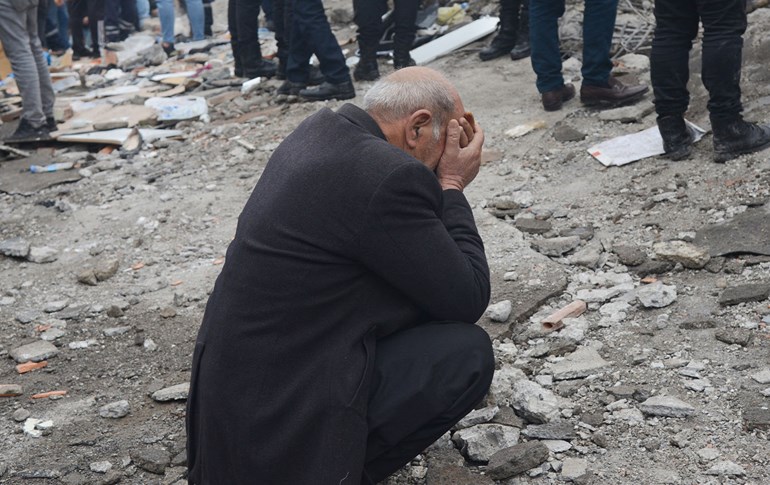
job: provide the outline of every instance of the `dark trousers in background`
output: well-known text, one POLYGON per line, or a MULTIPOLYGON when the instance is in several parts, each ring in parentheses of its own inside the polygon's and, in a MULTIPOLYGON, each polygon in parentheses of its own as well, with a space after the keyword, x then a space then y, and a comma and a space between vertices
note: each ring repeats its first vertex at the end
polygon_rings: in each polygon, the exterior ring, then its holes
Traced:
MULTIPOLYGON (((375 57, 379 42, 383 34, 382 16, 387 12, 388 6, 386 0, 354 0, 355 23, 358 27, 358 40, 362 57, 375 57)), ((414 42, 416 30, 416 20, 419 4, 419 0, 395 0, 393 13, 394 27, 394 49, 407 54, 414 42)))
POLYGON ((730 122, 739 117, 742 110, 740 84, 742 57, 743 35, 747 26, 744 0, 655 0, 656 27, 651 56, 651 77, 657 114, 662 117, 669 115, 682 116, 689 106, 689 94, 687 87, 689 76, 689 54, 701 21, 704 28, 702 48, 702 82, 709 92, 708 107, 712 120, 730 122))
POLYGON ((245 77, 255 77, 250 71, 257 69, 258 65, 262 59, 258 35, 261 0, 229 0, 228 7, 228 26, 231 36, 231 44, 236 64, 236 72, 241 71, 245 77))
POLYGON ((42 46, 45 50, 49 47, 47 43, 46 34, 46 21, 48 13, 49 0, 38 0, 37 17, 37 21, 38 35, 42 46))
POLYGON ((69 42, 69 28, 68 30, 69 17, 65 6, 58 6, 52 3, 49 6, 45 24, 46 28, 46 39, 48 47, 52 50, 59 51, 63 51, 70 47, 69 42))
MULTIPOLYGON (((565 13, 565 0, 531 0, 530 5, 530 24, 531 62, 537 77, 536 85, 540 93, 557 90, 564 84, 558 29, 558 19, 565 13)), ((609 54, 611 47, 617 10, 618 0, 585 0, 583 31, 583 57, 582 76, 584 85, 606 86, 612 69, 612 64, 609 54)))
POLYGON ((398 470, 438 439, 481 401, 488 391, 494 371, 494 358, 489 337, 481 327, 465 323, 442 322, 423 324, 391 335, 377 341, 367 416, 369 431, 362 484, 376 484, 398 470))
POLYGON ((69 23, 72 39, 73 54, 80 55, 88 54, 88 48, 85 44, 85 40, 83 20, 87 16, 89 21, 88 28, 90 32, 91 40, 91 51, 97 56, 99 55, 98 32, 98 21, 102 19, 103 13, 100 0, 71 0, 66 3, 69 14, 69 23))
POLYGON ((125 39, 134 29, 137 22, 137 9, 135 0, 104 0, 104 14, 105 36, 107 42, 117 42, 125 39))
MULTIPOLYGON (((284 0, 292 4, 292 11, 290 27, 285 33, 289 40, 289 51, 286 74, 289 81, 296 83, 307 83, 309 76, 309 62, 311 57, 314 53, 319 61, 321 71, 328 83, 338 84, 350 81, 350 74, 340 47, 332 32, 325 13, 322 0, 284 0)), ((276 7, 274 3, 274 14, 277 18, 276 7)))

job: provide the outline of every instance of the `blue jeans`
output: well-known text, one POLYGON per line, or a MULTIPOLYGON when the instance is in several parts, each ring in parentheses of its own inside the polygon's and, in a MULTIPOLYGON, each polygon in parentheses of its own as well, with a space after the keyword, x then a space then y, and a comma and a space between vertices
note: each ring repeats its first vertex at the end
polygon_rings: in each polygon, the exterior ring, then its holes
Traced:
MULTIPOLYGON (((558 34, 558 18, 565 13, 565 0, 530 0, 530 42, 532 51, 531 58, 532 65, 537 77, 536 85, 540 93, 557 90, 564 84, 558 34)), ((583 85, 607 86, 612 66, 609 54, 611 46, 617 10, 618 0, 585 0, 585 6, 583 28, 583 64, 582 69, 583 85)))
POLYGON ((48 47, 53 50, 67 50, 70 46, 68 32, 69 17, 67 9, 64 5, 58 6, 51 4, 48 9, 46 23, 46 35, 48 47))
MULTIPOLYGON (((161 22, 162 38, 163 42, 171 44, 174 42, 174 23, 175 17, 173 0, 158 0, 158 5, 159 15, 161 22)), ((202 0, 187 0, 187 10, 192 32, 192 41, 204 40, 204 12, 202 0)))
POLYGON ((702 82, 709 92, 708 109, 712 120, 730 122, 740 117, 742 111, 740 81, 743 40, 742 36, 747 26, 744 0, 655 0, 656 27, 651 56, 651 74, 656 110, 659 116, 682 116, 688 108, 689 98, 687 87, 689 76, 689 54, 701 21, 704 28, 702 51, 702 82))
POLYGON ((140 21, 150 17, 150 7, 149 0, 136 0, 137 6, 137 11, 138 17, 140 21))
POLYGON ((293 0, 293 9, 289 37, 289 53, 287 63, 287 79, 292 82, 301 83, 307 82, 309 75, 309 60, 314 52, 320 63, 320 69, 327 82, 337 84, 350 81, 350 74, 340 47, 332 32, 325 13, 322 0, 293 0))

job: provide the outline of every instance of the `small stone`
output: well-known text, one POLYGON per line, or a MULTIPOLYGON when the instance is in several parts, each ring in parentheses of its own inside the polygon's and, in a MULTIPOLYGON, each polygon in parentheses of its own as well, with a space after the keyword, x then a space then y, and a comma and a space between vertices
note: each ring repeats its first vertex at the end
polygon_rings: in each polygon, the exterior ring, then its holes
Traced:
POLYGON ((151 473, 163 475, 170 462, 170 456, 168 452, 160 448, 155 447, 141 450, 132 450, 130 454, 131 458, 136 465, 140 468, 151 473))
POLYGON ((602 370, 610 364, 600 356, 597 351, 589 347, 582 347, 559 362, 552 365, 551 370, 554 380, 563 380, 583 378, 602 370))
POLYGON ((42 314, 38 311, 33 310, 29 311, 25 311, 21 312, 15 315, 15 319, 19 322, 23 324, 31 323, 31 322, 42 317, 42 314))
POLYGON ((696 269, 700 269, 704 267, 710 259, 708 250, 683 241, 668 241, 654 244, 653 249, 658 260, 680 263, 687 268, 696 269))
POLYGON ((630 245, 613 245, 613 251, 617 256, 620 263, 629 266, 638 266, 647 261, 647 255, 639 247, 630 245))
POLYGON ((639 301, 644 308, 661 308, 670 305, 676 301, 677 297, 676 286, 672 285, 665 285, 661 282, 643 286, 637 289, 636 293, 639 301))
POLYGON ((744 425, 747 431, 751 431, 756 429, 765 431, 770 430, 770 410, 766 407, 751 407, 743 410, 742 416, 743 414, 744 425))
POLYGON ((111 462, 107 461, 102 461, 98 462, 94 462, 89 465, 90 470, 96 473, 104 474, 108 472, 113 466, 111 462))
POLYGON ((189 383, 182 383, 159 390, 153 393, 151 397, 156 401, 160 402, 164 402, 176 400, 186 400, 189 393, 189 383))
POLYGON ((146 338, 142 344, 145 350, 149 352, 153 352, 157 350, 158 346, 157 345, 152 339, 148 338, 146 338))
POLYGON ((688 320, 680 323, 679 327, 684 330, 699 330, 716 328, 719 324, 714 320, 703 317, 705 318, 688 320))
POLYGON ((559 123, 554 127, 553 134, 554 139, 560 142, 569 142, 580 141, 586 138, 587 135, 568 125, 564 123, 559 123))
POLYGON ((10 355, 16 362, 20 363, 29 362, 27 361, 38 362, 51 358, 58 354, 58 349, 52 343, 41 340, 11 350, 10 355))
POLYGON ((656 416, 680 418, 686 417, 692 415, 695 411, 694 407, 674 397, 668 396, 654 396, 639 404, 639 409, 644 413, 648 415, 656 416))
POLYGON ((98 282, 95 274, 93 270, 89 268, 78 273, 77 277, 77 281, 83 284, 90 286, 96 286, 98 282))
POLYGON ((171 307, 165 307, 161 309, 160 314, 161 317, 166 319, 176 317, 177 313, 175 309, 171 307))
POLYGON ((539 441, 529 441, 531 442, 522 443, 500 450, 490 457, 486 470, 487 475, 496 480, 502 480, 522 473, 538 466, 545 462, 548 458, 550 454, 548 447, 539 441))
POLYGON ((116 274, 119 268, 120 261, 116 258, 107 258, 99 262, 94 270, 95 277, 99 281, 103 281, 107 280, 116 274))
POLYGON ((576 433, 573 425, 569 422, 562 420, 540 425, 528 425, 521 433, 528 438, 546 440, 570 440, 576 438, 576 433))
POLYGON ((525 379, 514 382, 510 402, 512 408, 521 416, 526 419, 536 423, 546 423, 558 418, 560 399, 551 391, 546 389, 534 382, 525 379))
POLYGON ((667 261, 649 260, 635 267, 631 267, 629 270, 637 274, 641 278, 651 275, 655 275, 664 274, 672 271, 674 267, 674 263, 667 261))
POLYGON ((570 262, 575 265, 590 268, 594 268, 598 267, 601 260, 602 254, 601 247, 594 245, 589 245, 574 253, 570 258, 570 262))
POLYGON ((472 411, 463 418, 455 425, 453 429, 458 430, 489 422, 493 419, 500 409, 499 407, 495 405, 472 411))
POLYGON ((108 337, 112 337, 120 335, 127 333, 131 330, 131 326, 122 326, 120 327, 113 327, 107 328, 103 330, 104 335, 108 337))
POLYGON ((31 247, 27 256, 27 260, 31 262, 41 264, 55 262, 58 258, 58 250, 48 247, 31 247))
POLYGON ((756 373, 751 376, 752 379, 760 384, 766 384, 770 383, 770 368, 768 368, 756 373))
POLYGON ((534 197, 532 193, 528 191, 515 191, 511 193, 511 197, 514 203, 520 207, 525 208, 532 206, 534 202, 534 197))
POLYGON ((563 479, 575 481, 587 473, 588 464, 587 460, 578 458, 568 458, 563 461, 561 474, 563 479))
POLYGON ((56 301, 51 301, 47 303, 44 308, 44 312, 49 313, 54 313, 63 310, 70 303, 66 300, 58 300, 56 301))
POLYGON ((715 332, 715 338, 720 341, 729 344, 737 344, 745 348, 751 341, 753 337, 753 331, 746 329, 722 329, 715 332))
POLYGON ((99 408, 99 415, 104 418, 116 419, 121 418, 129 414, 130 410, 130 403, 126 400, 121 400, 113 402, 104 405, 99 408))
POLYGON ((743 302, 764 301, 770 294, 770 284, 748 284, 727 288, 720 296, 719 301, 720 305, 725 306, 736 305, 743 302))
POLYGON ((518 218, 513 225, 522 232, 533 234, 544 234, 552 229, 552 225, 550 221, 531 218, 518 218))
POLYGON ((714 464, 710 469, 704 473, 708 475, 727 476, 744 476, 746 473, 744 469, 739 465, 731 461, 719 461, 714 464))
POLYGON ((13 238, 0 241, 0 254, 10 257, 25 258, 28 256, 30 249, 30 244, 25 240, 21 238, 13 238))
POLYGON ((109 317, 116 318, 118 318, 124 316, 124 312, 119 306, 115 305, 110 305, 107 310, 106 313, 109 317))
POLYGON ((628 106, 605 110, 604 110, 599 113, 599 119, 606 121, 617 121, 623 123, 635 123, 641 121, 640 120, 654 111, 654 105, 650 102, 643 102, 628 106))
POLYGON ((487 317, 494 322, 503 323, 507 321, 512 311, 512 304, 510 300, 504 300, 497 303, 491 305, 487 307, 486 313, 487 317))
POLYGON ((47 330, 43 332, 40 336, 42 340, 48 341, 52 342, 64 336, 67 333, 63 329, 54 327, 47 330))
POLYGON ((583 289, 577 291, 576 296, 575 294, 576 299, 584 301, 587 303, 603 303, 620 295, 621 291, 619 288, 611 288, 583 289))
POLYGON ((23 394, 22 386, 15 384, 0 384, 0 397, 13 397, 18 396, 23 394))
POLYGON ((697 453, 702 463, 704 463, 712 461, 719 457, 721 454, 717 449, 713 448, 704 448, 697 451, 697 453))
POLYGON ((547 256, 558 257, 578 247, 580 244, 581 239, 577 236, 571 236, 567 237, 559 237, 537 240, 532 242, 533 247, 539 252, 547 256))
POLYGON ((20 409, 15 410, 13 414, 12 415, 13 420, 17 422, 22 422, 29 418, 31 414, 27 409, 23 408, 18 408, 20 409))
POLYGON ((520 432, 518 428, 496 424, 482 424, 455 432, 452 439, 461 450, 463 454, 473 461, 488 462, 491 456, 499 450, 515 445, 518 441, 520 432))

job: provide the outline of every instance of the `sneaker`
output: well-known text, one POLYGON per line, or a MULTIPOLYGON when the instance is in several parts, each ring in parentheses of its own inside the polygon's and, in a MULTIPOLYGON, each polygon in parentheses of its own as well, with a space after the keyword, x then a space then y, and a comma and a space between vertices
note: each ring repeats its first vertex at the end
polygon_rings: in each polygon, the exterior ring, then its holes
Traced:
POLYGON ((761 125, 756 123, 752 123, 739 119, 739 120, 727 123, 712 122, 713 134, 713 141, 715 153, 714 161, 718 163, 723 163, 740 155, 755 152, 770 147, 770 125, 761 125))
POLYGON ((561 109, 564 102, 568 101, 575 96, 575 87, 570 83, 566 83, 556 90, 548 91, 541 94, 542 103, 545 111, 556 111, 561 109))
POLYGON ((646 85, 626 85, 617 79, 611 76, 606 86, 595 86, 582 84, 580 92, 581 102, 587 106, 602 108, 612 108, 632 104, 640 100, 649 89, 646 85))
POLYGON ((351 80, 342 83, 334 84, 327 82, 322 83, 319 87, 304 89, 299 92, 300 97, 308 101, 320 101, 336 99, 339 100, 351 99, 355 97, 355 89, 351 80))
POLYGON ((4 140, 4 143, 19 143, 43 141, 51 140, 48 129, 45 124, 37 128, 32 126, 26 119, 22 118, 19 123, 18 127, 12 135, 4 140))
POLYGON ((695 132, 685 121, 682 116, 667 116, 658 118, 657 122, 660 134, 663 140, 664 153, 664 157, 674 161, 682 160, 689 157, 691 153, 691 149, 695 139, 695 132))

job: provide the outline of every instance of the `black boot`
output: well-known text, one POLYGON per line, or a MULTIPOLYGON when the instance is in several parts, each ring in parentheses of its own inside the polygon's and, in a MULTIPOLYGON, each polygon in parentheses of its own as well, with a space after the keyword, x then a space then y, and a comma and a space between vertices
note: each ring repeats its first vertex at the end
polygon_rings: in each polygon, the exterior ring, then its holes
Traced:
POLYGON ((345 82, 336 84, 325 82, 315 88, 302 89, 299 93, 300 97, 308 101, 319 101, 335 99, 340 100, 355 98, 355 90, 351 80, 345 82))
POLYGON ((366 59, 362 57, 358 64, 355 67, 353 75, 356 81, 373 81, 379 78, 380 74, 378 68, 378 64, 376 58, 372 59, 366 59))
POLYGON ((415 66, 416 62, 410 57, 410 51, 413 45, 415 37, 415 33, 410 33, 408 34, 396 35, 394 39, 394 48, 393 53, 394 69, 398 70, 406 67, 415 66))
POLYGON ((269 78, 276 75, 277 69, 275 64, 262 58, 261 51, 258 40, 251 42, 238 42, 238 50, 240 55, 241 63, 243 70, 243 77, 251 79, 258 77, 265 77, 269 78))
POLYGON ((50 140, 51 138, 46 124, 36 127, 32 126, 25 118, 22 118, 19 123, 14 133, 9 137, 4 140, 4 143, 18 143, 42 141, 50 140))
POLYGON ((512 60, 518 60, 526 58, 531 55, 531 50, 529 36, 529 11, 528 2, 525 1, 521 9, 518 26, 518 30, 516 38, 516 44, 510 52, 510 56, 512 60))
POLYGON ((713 140, 715 155, 714 162, 723 163, 740 155, 755 152, 770 147, 770 125, 760 125, 756 123, 750 123, 739 118, 730 122, 712 120, 713 140))
POLYGON ((674 161, 678 161, 689 157, 691 153, 691 148, 695 138, 695 133, 693 129, 687 125, 683 117, 674 115, 659 117, 657 121, 659 131, 663 140, 663 145, 665 153, 664 157, 674 161))
POLYGON ((510 53, 515 46, 517 41, 517 33, 519 21, 519 1, 503 0, 500 6, 500 13, 499 30, 496 36, 492 40, 490 44, 479 52, 479 58, 483 61, 487 61, 498 58, 510 53))
POLYGON ((231 41, 231 46, 234 59, 234 76, 238 78, 242 78, 244 76, 240 53, 240 48, 238 42, 234 40, 231 41))
POLYGON ((287 80, 282 83, 282 85, 277 89, 276 93, 277 95, 298 96, 301 91, 307 88, 307 84, 303 83, 295 83, 287 80))

